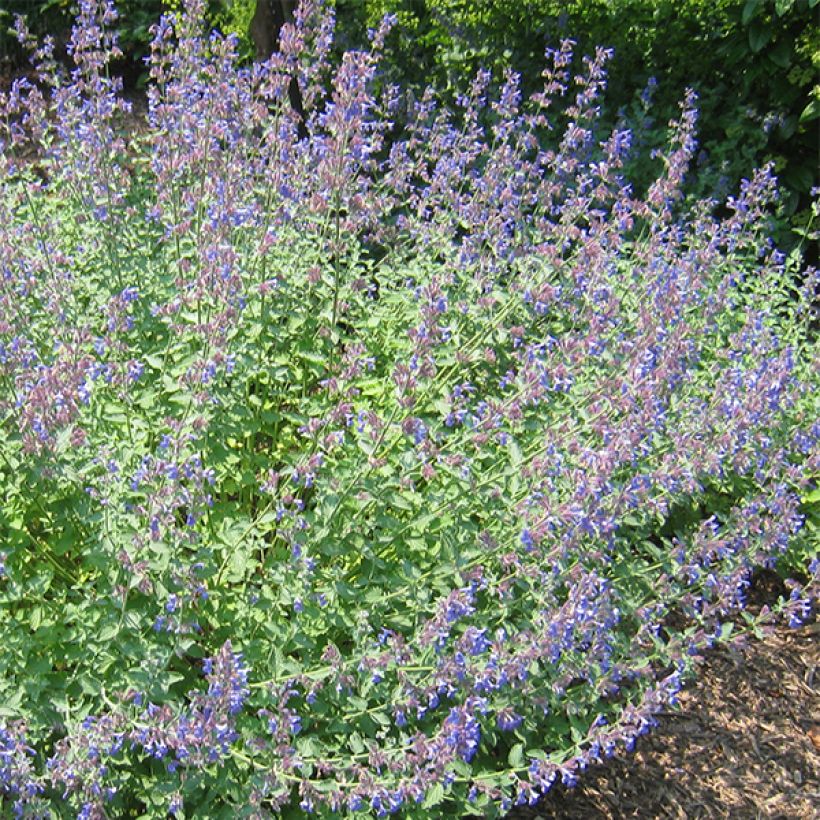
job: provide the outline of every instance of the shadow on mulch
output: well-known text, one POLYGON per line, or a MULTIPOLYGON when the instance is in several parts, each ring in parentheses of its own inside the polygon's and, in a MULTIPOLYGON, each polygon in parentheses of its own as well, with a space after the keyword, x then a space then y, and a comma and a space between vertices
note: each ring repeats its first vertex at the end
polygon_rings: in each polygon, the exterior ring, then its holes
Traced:
POLYGON ((820 622, 796 629, 778 628, 763 641, 750 641, 746 647, 721 646, 708 654, 696 681, 680 694, 681 711, 663 713, 652 734, 639 739, 634 754, 623 754, 586 771, 574 790, 558 785, 534 807, 522 807, 508 814, 506 820, 629 818, 670 818, 688 820, 695 818, 764 818, 775 820, 818 820, 820 814, 820 657, 820 622))

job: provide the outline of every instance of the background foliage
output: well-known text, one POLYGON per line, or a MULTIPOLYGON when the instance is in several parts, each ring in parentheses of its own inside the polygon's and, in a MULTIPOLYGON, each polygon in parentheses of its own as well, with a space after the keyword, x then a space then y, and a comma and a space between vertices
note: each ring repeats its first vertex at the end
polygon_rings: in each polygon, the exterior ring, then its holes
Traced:
MULTIPOLYGON (((801 232, 810 220, 810 190, 817 185, 820 46, 817 0, 585 0, 488 0, 479 3, 466 0, 369 0, 360 4, 341 1, 338 6, 342 30, 353 41, 363 26, 372 25, 386 12, 396 13, 402 25, 390 42, 390 69, 396 79, 419 86, 428 82, 455 93, 480 66, 498 69, 509 66, 522 73, 522 88, 531 92, 544 65, 543 48, 571 36, 583 54, 600 45, 614 48, 605 118, 615 119, 620 113, 636 115, 636 102, 651 77, 657 80, 652 119, 643 121, 644 137, 649 145, 673 112, 686 86, 697 90, 701 114, 699 166, 688 187, 695 194, 722 197, 753 167, 773 159, 786 195, 779 217, 801 232)), ((793 246, 802 234, 784 228, 777 235, 782 244, 793 246)))

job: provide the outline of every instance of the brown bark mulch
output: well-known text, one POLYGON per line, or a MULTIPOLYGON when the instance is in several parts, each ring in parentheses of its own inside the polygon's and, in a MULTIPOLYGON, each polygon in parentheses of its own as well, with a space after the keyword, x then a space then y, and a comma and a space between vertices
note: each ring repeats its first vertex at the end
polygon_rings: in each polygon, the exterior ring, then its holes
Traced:
POLYGON ((780 627, 762 641, 751 640, 745 647, 721 646, 709 653, 696 680, 680 694, 680 711, 663 713, 653 733, 639 739, 633 754, 623 754, 585 772, 574 790, 558 785, 536 806, 515 809, 506 820, 596 820, 600 818, 661 818, 671 820, 714 818, 785 820, 820 820, 820 622, 795 629, 780 627))

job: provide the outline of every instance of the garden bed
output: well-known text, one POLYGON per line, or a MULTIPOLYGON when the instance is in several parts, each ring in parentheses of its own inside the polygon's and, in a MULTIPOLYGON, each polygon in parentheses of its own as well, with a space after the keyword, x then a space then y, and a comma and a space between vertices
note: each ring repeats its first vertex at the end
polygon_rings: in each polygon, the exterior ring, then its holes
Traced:
MULTIPOLYGON (((724 747, 732 770, 731 703, 711 721, 708 691, 680 696, 683 685, 777 623, 812 621, 820 578, 817 542, 820 423, 817 419, 816 274, 773 246, 766 229, 778 196, 773 166, 755 171, 725 203, 687 203, 682 187, 698 151, 696 94, 688 91, 658 153, 664 169, 648 187, 630 182, 634 129, 599 122, 609 51, 599 48, 573 75, 573 43, 548 51, 543 90, 524 100, 518 75, 481 72, 453 107, 429 90, 420 100, 385 85, 379 67, 391 20, 372 34, 372 48, 331 60, 332 9, 305 2, 269 62, 249 68, 239 63, 235 40, 207 34, 202 0, 190 0, 153 30, 146 124, 138 129, 106 65, 118 55, 110 3, 83 0, 68 49, 77 68, 69 75, 20 28, 36 68, 0 97, 0 633, 0 812, 29 818, 302 817, 497 817, 549 794, 559 816, 572 816, 560 789, 611 813, 734 810, 736 794, 762 811, 771 795, 722 777, 711 750, 724 747), (587 770, 632 750, 665 719, 651 744, 661 742, 682 696, 684 710, 670 734, 687 738, 701 773, 647 746, 598 775, 587 770), (298 82, 305 109, 289 99, 298 82), (702 800, 688 781, 710 786, 702 800)), ((759 714, 755 753, 810 789, 814 771, 791 762, 785 727, 739 685, 722 685, 759 714)))
POLYGON ((508 815, 508 820, 622 818, 673 818, 677 820, 696 818, 766 818, 770 820, 814 819, 820 795, 820 688, 819 627, 817 623, 794 629, 780 626, 762 641, 752 641, 744 647, 720 647, 710 652, 702 667, 700 678, 680 693, 681 710, 663 714, 653 734, 639 740, 634 754, 622 754, 604 764, 590 769, 574 790, 559 786, 534 807, 517 808, 508 815))

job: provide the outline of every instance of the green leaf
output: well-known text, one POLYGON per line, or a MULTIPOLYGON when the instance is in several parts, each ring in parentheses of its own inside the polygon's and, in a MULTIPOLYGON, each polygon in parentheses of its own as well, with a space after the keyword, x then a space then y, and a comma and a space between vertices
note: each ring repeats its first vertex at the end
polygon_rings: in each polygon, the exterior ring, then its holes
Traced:
POLYGON ((754 53, 758 53, 767 45, 771 38, 772 34, 772 30, 769 26, 754 22, 748 30, 748 40, 750 48, 754 53))
POLYGON ((511 749, 508 756, 508 763, 511 768, 518 769, 522 768, 525 764, 524 751, 524 743, 516 743, 511 749))
POLYGON ((43 620, 43 616, 42 607, 36 605, 31 611, 29 618, 29 622, 32 632, 36 632, 43 620))
POLYGON ((792 9, 794 0, 775 0, 775 8, 777 16, 781 17, 792 9))
POLYGON ((521 464, 523 459, 521 450, 518 444, 513 439, 509 446, 510 458, 512 466, 518 468, 521 464))
POLYGON ((742 26, 745 26, 756 16, 762 4, 762 0, 747 0, 742 12, 741 19, 742 26))
POLYGON ((790 66, 792 58, 792 48, 791 44, 785 41, 781 41, 774 46, 767 54, 768 58, 776 65, 781 68, 786 69, 790 66))
POLYGON ((788 169, 782 176, 783 181, 788 187, 796 191, 804 193, 808 193, 812 186, 814 181, 814 174, 811 168, 807 167, 794 167, 788 169))
POLYGON ((784 139, 789 139, 795 132, 797 128, 798 122, 797 118, 793 116, 789 116, 784 120, 780 126, 780 133, 784 139))
POLYGON ((99 640, 103 643, 108 643, 114 639, 120 631, 119 624, 113 623, 103 628, 99 635, 99 640))
POLYGON ((371 713, 370 715, 373 720, 381 725, 386 727, 391 725, 391 718, 384 712, 379 711, 371 713))
POLYGON ((803 110, 800 115, 799 120, 800 124, 816 119, 820 114, 820 100, 815 98, 810 101, 803 110))
POLYGON ((445 794, 444 786, 440 783, 435 783, 428 791, 423 803, 423 808, 431 808, 439 804, 443 801, 445 794))

